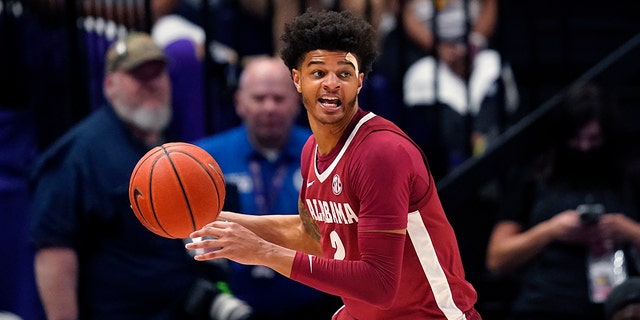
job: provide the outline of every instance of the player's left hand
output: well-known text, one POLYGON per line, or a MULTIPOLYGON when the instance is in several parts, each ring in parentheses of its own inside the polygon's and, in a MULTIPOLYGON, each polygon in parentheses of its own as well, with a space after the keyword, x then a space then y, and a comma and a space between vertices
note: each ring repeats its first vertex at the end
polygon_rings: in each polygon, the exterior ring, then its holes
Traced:
POLYGON ((263 251, 268 247, 272 245, 249 230, 237 223, 217 220, 204 226, 203 228, 194 232, 189 236, 193 239, 202 238, 202 241, 196 241, 186 244, 186 249, 193 250, 201 249, 202 253, 198 253, 193 257, 197 260, 202 261, 222 258, 226 258, 243 264, 252 265, 257 265, 262 264, 258 254, 263 251))

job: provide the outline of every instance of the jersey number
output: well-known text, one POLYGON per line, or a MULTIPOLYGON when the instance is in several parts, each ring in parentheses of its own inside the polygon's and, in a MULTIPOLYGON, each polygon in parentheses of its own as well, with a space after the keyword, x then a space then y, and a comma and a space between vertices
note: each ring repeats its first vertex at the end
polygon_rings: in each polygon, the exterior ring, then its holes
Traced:
POLYGON ((333 258, 337 260, 344 260, 345 256, 345 249, 343 243, 340 238, 340 237, 336 231, 335 230, 330 233, 330 238, 332 246, 336 250, 333 258))

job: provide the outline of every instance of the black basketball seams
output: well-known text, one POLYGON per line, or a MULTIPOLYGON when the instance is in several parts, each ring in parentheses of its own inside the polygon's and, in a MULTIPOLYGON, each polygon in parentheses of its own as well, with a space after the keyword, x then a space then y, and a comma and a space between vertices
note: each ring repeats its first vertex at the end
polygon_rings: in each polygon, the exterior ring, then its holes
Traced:
MULTIPOLYGON (((204 163, 197 158, 181 149, 182 150, 169 150, 169 153, 180 153, 194 160, 206 173, 216 190, 216 194, 218 201, 218 207, 219 211, 222 208, 224 199, 221 195, 220 188, 224 188, 224 177, 222 173, 213 165, 209 163, 204 163), (223 186, 219 186, 209 170, 207 168, 213 169, 216 174, 220 177, 223 182, 223 186)), ((192 213, 192 221, 194 221, 192 213)))
MULTIPOLYGON (((207 173, 210 178, 214 183, 213 183, 216 189, 216 193, 218 198, 218 209, 221 210, 223 206, 224 199, 225 198, 220 196, 219 186, 214 182, 216 181, 214 177, 210 175, 208 170, 206 170, 207 173)), ((220 177, 223 182, 222 188, 225 188, 225 184, 226 182, 224 178, 224 176, 221 171, 217 170, 217 168, 213 165, 209 163, 208 166, 209 167, 214 170, 215 173, 220 177)))
MULTIPOLYGON (((197 230, 196 229, 195 219, 192 207, 184 185, 183 180, 178 171, 173 159, 172 158, 171 153, 177 153, 186 154, 189 158, 193 159, 192 155, 179 151, 172 151, 168 149, 172 147, 169 146, 162 145, 161 147, 164 152, 164 157, 165 155, 179 184, 184 199, 187 206, 190 219, 193 231, 197 230)), ((173 237, 169 232, 165 232, 169 235, 173 237)), ((197 164, 200 162, 196 160, 197 164)), ((155 210, 153 210, 154 214, 155 216, 155 210)), ((153 175, 150 176, 153 177, 153 175)))
MULTIPOLYGON (((157 153, 163 151, 160 149, 158 149, 151 153, 147 153, 143 158, 139 160, 139 163, 143 163, 147 161, 147 159, 151 158, 153 156, 157 153)), ((141 168, 143 166, 136 166, 134 171, 132 174, 132 176, 136 176, 138 172, 141 168)), ((130 181, 130 186, 131 188, 131 183, 134 181, 130 181)))
POLYGON ((159 150, 164 152, 154 159, 151 165, 148 182, 149 198, 149 203, 151 207, 151 210, 155 219, 156 223, 165 235, 170 237, 174 237, 164 228, 157 215, 153 198, 153 181, 154 175, 153 173, 156 168, 156 164, 165 156, 169 157, 168 156, 166 150, 162 145, 159 150))

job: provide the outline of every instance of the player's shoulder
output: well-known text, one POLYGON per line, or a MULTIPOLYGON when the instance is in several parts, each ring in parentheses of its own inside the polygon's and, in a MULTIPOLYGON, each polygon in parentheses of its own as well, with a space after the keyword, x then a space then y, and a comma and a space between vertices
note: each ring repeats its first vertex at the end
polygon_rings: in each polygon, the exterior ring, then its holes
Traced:
POLYGON ((377 116, 373 116, 361 125, 354 137, 352 154, 353 152, 352 160, 358 162, 363 161, 376 163, 380 165, 385 164, 391 164, 400 161, 412 161, 409 159, 422 159, 421 151, 403 131, 396 125, 392 122, 382 117, 377 116))
POLYGON ((393 162, 405 156, 410 157, 420 157, 420 152, 412 142, 403 136, 391 131, 381 130, 372 132, 363 137, 355 146, 355 151, 354 153, 365 159, 373 157, 378 158, 389 158, 391 162, 393 162))
POLYGON ((406 134, 394 123, 380 116, 372 116, 360 126, 359 131, 355 136, 360 138, 356 140, 360 143, 366 143, 367 148, 385 149, 389 146, 394 145, 413 146, 413 144, 406 134))

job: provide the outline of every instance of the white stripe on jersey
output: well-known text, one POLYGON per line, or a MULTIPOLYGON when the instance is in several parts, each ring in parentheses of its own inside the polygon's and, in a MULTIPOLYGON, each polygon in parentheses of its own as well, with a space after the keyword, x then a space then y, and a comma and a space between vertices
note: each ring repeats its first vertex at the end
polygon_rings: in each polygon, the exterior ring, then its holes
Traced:
POLYGON ((327 179, 342 157, 358 131, 359 128, 367 121, 377 115, 372 112, 370 112, 360 119, 356 126, 352 131, 339 153, 328 168, 321 174, 318 172, 317 165, 317 151, 318 147, 316 143, 313 159, 314 169, 316 176, 321 183, 327 179))
POLYGON ((423 270, 428 280, 437 304, 447 319, 466 319, 464 314, 455 304, 453 300, 451 291, 445 274, 439 262, 430 236, 425 226, 419 211, 415 211, 408 214, 408 223, 407 230, 412 243, 417 254, 423 270))

